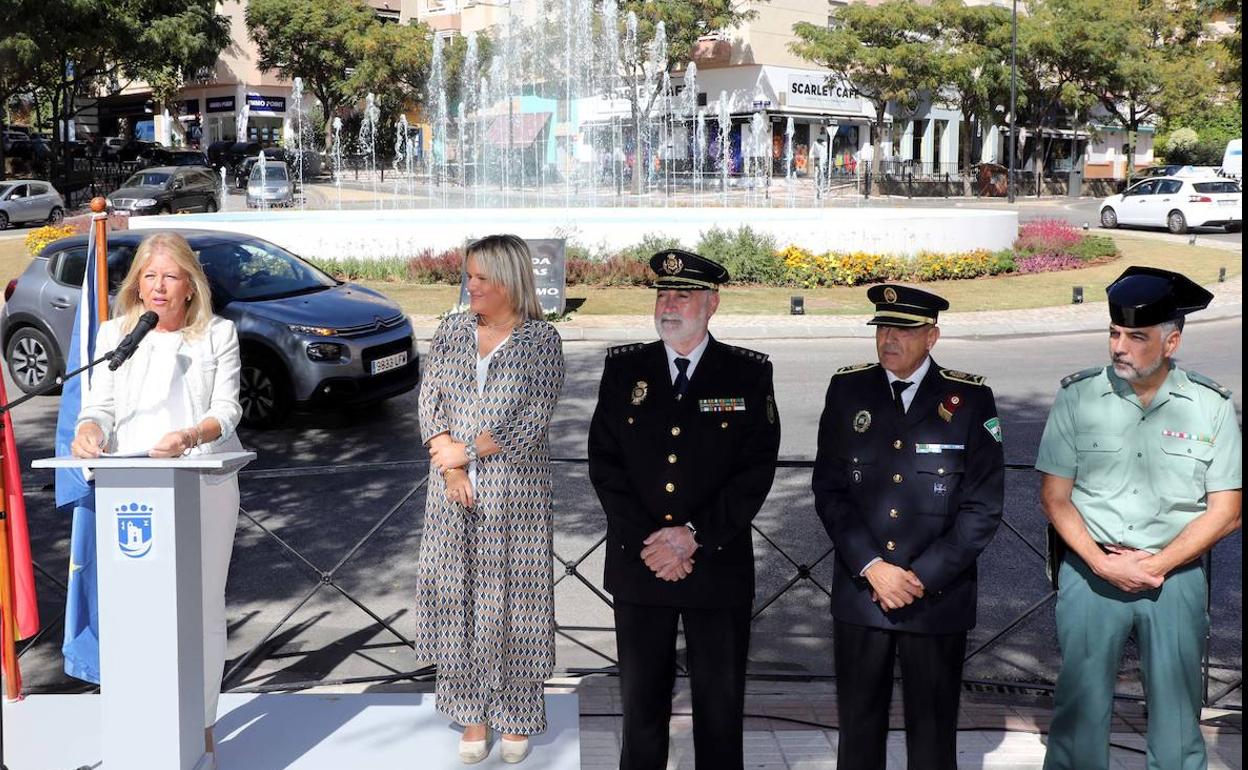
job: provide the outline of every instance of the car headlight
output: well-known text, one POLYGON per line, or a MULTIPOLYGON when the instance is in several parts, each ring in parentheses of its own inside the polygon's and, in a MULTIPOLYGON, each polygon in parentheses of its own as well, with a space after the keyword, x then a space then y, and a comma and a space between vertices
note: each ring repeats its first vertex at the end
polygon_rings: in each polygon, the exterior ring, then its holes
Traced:
POLYGON ((334 336, 338 333, 337 330, 332 328, 291 324, 287 326, 293 333, 323 337, 334 336))
POLYGON ((152 207, 157 205, 157 201, 152 198, 143 198, 135 201, 134 206, 141 208, 148 207, 152 207))
POLYGON ((316 342, 308 345, 306 352, 309 359, 315 361, 336 361, 342 359, 344 348, 345 347, 337 343, 316 342))

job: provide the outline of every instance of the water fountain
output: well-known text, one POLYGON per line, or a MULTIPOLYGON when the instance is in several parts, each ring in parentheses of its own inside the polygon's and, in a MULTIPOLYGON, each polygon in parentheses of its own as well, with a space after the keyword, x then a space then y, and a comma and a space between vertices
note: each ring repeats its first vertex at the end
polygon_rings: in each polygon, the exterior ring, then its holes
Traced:
MULTIPOLYGON (((422 96, 425 123, 411 126, 404 115, 381 127, 375 97, 360 94, 361 124, 357 137, 343 137, 343 119, 332 117, 329 147, 338 212, 268 212, 237 221, 230 214, 202 215, 233 229, 257 227, 256 235, 280 233, 279 242, 311 257, 367 256, 460 246, 467 237, 505 228, 535 238, 569 233, 587 245, 634 243, 647 234, 666 234, 692 245, 710 227, 734 229, 742 224, 776 235, 779 246, 794 243, 813 249, 856 248, 904 254, 927 248, 946 251, 1007 247, 1016 236, 1016 213, 908 209, 901 214, 877 207, 859 208, 852 197, 826 209, 810 208, 811 181, 795 174, 796 130, 791 119, 783 123, 783 151, 767 114, 750 109, 759 96, 751 90, 707 89, 702 81, 711 81, 694 62, 678 62, 673 83, 666 27, 660 22, 646 40, 636 13, 621 14, 618 0, 548 0, 534 23, 524 23, 511 11, 493 31, 489 57, 471 35, 458 73, 451 76, 443 37, 433 37, 430 76, 422 96), (344 180, 344 143, 357 140, 363 163, 358 182, 344 180), (378 141, 393 147, 392 185, 379 185, 378 141), (784 163, 784 196, 769 196, 774 164, 784 163), (371 200, 343 204, 343 186, 371 191, 371 200), (486 219, 472 209, 496 207, 486 219), (380 211, 382 194, 393 200, 380 211)), ((297 177, 302 182, 302 151, 311 139, 303 80, 295 77, 289 106, 297 177)), ((246 139, 248 111, 245 104, 237 119, 238 137, 246 139)), ((195 215, 176 219, 187 226, 206 220, 195 215)))
POLYGON ((301 77, 295 77, 292 86, 292 92, 288 114, 290 118, 294 151, 294 162, 291 171, 293 178, 292 182, 295 186, 297 193, 296 199, 300 208, 304 208, 306 197, 304 190, 304 155, 305 151, 304 136, 306 119, 303 103, 303 81, 301 77))

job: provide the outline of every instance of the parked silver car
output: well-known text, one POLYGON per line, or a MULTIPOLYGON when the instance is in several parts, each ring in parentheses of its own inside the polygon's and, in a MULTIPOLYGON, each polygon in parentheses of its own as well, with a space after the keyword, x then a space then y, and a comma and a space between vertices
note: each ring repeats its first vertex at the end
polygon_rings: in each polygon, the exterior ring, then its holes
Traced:
POLYGON ((19 179, 0 182, 0 231, 8 228, 10 224, 30 223, 35 222, 57 224, 63 219, 65 206, 64 200, 57 190, 48 182, 40 180, 19 179))
MULTIPOLYGON (((418 384, 419 368, 411 323, 396 303, 366 287, 338 281, 276 244, 248 235, 211 231, 182 230, 209 278, 215 312, 237 324, 242 362, 240 397, 245 425, 260 427, 279 424, 291 409, 320 410, 377 402, 412 390, 418 384)), ((86 236, 77 235, 50 243, 6 289, 0 316, 0 339, 12 378, 24 392, 36 391, 64 371, 86 257, 86 236)), ((115 232, 109 235, 107 266, 110 294, 115 294, 146 231, 115 232)))
POLYGON ((294 182, 291 178, 286 163, 278 161, 267 161, 262 164, 258 162, 253 164, 249 173, 246 196, 246 201, 249 208, 261 206, 291 206, 294 202, 294 182))

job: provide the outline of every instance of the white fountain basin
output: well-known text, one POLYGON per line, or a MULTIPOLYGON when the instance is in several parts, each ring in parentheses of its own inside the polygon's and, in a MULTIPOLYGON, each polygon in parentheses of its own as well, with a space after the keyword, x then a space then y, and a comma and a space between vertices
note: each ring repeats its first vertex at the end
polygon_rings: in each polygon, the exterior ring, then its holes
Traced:
POLYGON ((953 253, 982 249, 997 250, 1011 247, 1018 234, 1018 215, 1016 211, 995 209, 849 208, 595 208, 322 210, 243 212, 133 218, 129 227, 136 229, 214 229, 256 235, 313 260, 410 257, 428 250, 438 252, 462 246, 469 240, 495 233, 511 233, 527 238, 566 238, 601 255, 635 244, 651 233, 677 238, 687 247, 695 247, 703 233, 715 227, 734 231, 743 224, 774 237, 778 248, 794 245, 816 252, 841 251, 913 256, 921 251, 953 253))

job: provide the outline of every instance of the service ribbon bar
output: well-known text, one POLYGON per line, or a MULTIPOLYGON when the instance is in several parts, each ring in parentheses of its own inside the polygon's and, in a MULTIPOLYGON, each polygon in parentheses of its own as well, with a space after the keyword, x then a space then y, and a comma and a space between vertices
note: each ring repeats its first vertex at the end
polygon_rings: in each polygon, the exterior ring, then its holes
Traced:
POLYGON ((745 398, 719 398, 717 399, 699 399, 699 410, 702 412, 723 412, 746 411, 745 398))
POLYGON ((1168 437, 1173 437, 1181 439, 1194 441, 1211 444, 1214 444, 1214 437, 1210 435, 1198 434, 1169 430, 1163 430, 1162 435, 1168 437))

